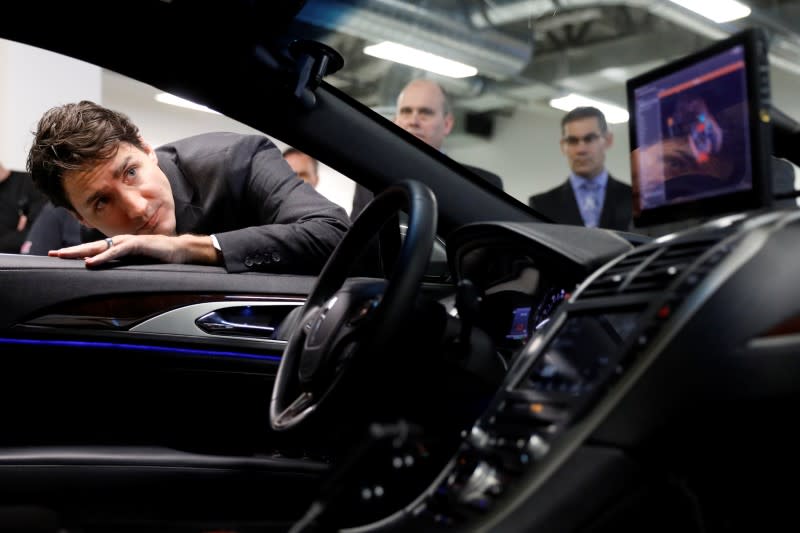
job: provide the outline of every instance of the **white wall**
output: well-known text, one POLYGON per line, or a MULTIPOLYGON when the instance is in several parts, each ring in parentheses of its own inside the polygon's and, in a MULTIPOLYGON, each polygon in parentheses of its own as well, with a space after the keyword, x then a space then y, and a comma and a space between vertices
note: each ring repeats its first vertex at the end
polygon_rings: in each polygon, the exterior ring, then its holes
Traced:
POLYGON ((101 93, 101 69, 95 66, 29 46, 11 42, 0 39, 0 126, 0 159, 9 169, 24 170, 28 151, 32 141, 32 134, 42 114, 48 109, 57 105, 81 99, 99 100, 101 93))
MULTIPOLYGON (((800 92, 800 66, 796 72, 790 73, 783 69, 779 68, 773 66, 770 70, 770 78, 773 105, 796 120, 800 120, 800 92)), ((800 64, 800 58, 797 58, 798 64, 800 64)))
MULTIPOLYGON (((499 117, 496 121, 491 142, 479 141, 473 145, 448 149, 447 154, 457 161, 474 165, 496 173, 503 179, 505 191, 526 204, 530 195, 549 189, 566 181, 569 170, 566 161, 559 148, 561 111, 544 109, 539 111, 519 110, 509 117, 499 117)), ((624 182, 630 183, 630 168, 627 124, 609 125, 615 142, 607 153, 607 167, 612 175, 624 182)))

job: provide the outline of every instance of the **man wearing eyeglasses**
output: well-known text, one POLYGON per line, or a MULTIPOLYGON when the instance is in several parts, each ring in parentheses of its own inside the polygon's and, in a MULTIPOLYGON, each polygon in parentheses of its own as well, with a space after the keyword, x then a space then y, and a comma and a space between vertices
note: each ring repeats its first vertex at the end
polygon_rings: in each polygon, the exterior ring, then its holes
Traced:
POLYGON ((605 167, 605 153, 613 145, 613 135, 609 130, 603 112, 593 107, 579 107, 566 114, 561 121, 562 137, 560 143, 562 153, 566 156, 571 171, 568 180, 563 184, 546 192, 531 196, 528 203, 531 207, 558 223, 621 230, 628 230, 631 222, 632 210, 632 194, 631 187, 611 177, 605 167))

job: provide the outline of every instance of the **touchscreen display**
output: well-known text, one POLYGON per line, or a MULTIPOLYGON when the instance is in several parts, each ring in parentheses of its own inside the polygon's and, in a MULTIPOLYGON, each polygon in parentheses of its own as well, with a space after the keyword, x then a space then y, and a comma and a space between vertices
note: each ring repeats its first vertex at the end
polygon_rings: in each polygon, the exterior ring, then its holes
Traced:
POLYGON ((634 211, 638 213, 667 205, 692 201, 751 189, 753 185, 753 171, 745 55, 744 45, 737 45, 723 52, 692 64, 633 90, 632 114, 635 121, 635 148, 632 154, 632 177, 635 195, 634 211))
POLYGON ((558 392, 577 396, 592 389, 605 372, 613 369, 622 355, 622 346, 635 331, 640 313, 636 311, 570 316, 534 364, 527 378, 527 387, 544 392, 558 392))

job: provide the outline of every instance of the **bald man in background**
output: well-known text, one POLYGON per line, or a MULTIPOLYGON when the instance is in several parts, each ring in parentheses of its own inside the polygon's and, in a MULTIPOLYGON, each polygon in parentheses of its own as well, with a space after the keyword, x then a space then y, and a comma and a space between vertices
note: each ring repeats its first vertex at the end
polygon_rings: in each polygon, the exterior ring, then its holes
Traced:
MULTIPOLYGON (((455 121, 444 89, 435 81, 424 79, 416 79, 408 83, 398 96, 396 108, 395 123, 427 144, 441 151, 445 139, 452 131, 455 121)), ((356 187, 351 216, 352 220, 359 213, 372 197, 372 192, 360 185, 356 187)), ((495 174, 480 168, 463 164, 461 165, 503 191, 502 179, 495 174)))
MULTIPOLYGON (((439 84, 431 80, 419 79, 410 81, 398 96, 396 110, 395 123, 436 149, 441 150, 445 139, 451 132, 455 121, 445 92, 439 84)), ((501 190, 503 186, 501 178, 495 174, 480 168, 467 165, 462 165, 501 190)))

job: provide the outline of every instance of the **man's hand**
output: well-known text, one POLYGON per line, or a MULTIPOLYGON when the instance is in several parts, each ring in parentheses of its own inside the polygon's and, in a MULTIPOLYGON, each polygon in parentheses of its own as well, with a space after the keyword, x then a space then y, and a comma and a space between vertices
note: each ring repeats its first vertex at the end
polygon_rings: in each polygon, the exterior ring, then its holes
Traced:
POLYGON ((115 259, 130 255, 134 255, 151 257, 167 263, 222 264, 210 236, 188 234, 177 236, 151 235, 118 235, 111 238, 82 244, 48 252, 48 256, 69 259, 85 259, 86 267, 94 267, 115 259))

